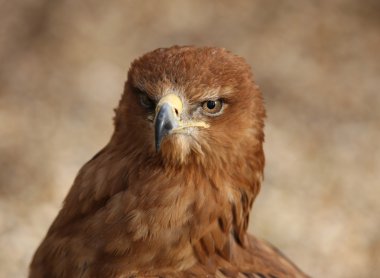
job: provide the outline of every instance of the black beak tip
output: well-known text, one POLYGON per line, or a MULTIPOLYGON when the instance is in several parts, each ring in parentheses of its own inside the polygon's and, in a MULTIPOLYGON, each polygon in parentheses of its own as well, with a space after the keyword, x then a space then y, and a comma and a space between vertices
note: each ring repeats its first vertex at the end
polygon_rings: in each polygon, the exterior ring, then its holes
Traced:
POLYGON ((160 141, 159 143, 156 139, 156 144, 155 145, 156 149, 156 153, 158 153, 160 149, 160 144, 161 146, 160 141))

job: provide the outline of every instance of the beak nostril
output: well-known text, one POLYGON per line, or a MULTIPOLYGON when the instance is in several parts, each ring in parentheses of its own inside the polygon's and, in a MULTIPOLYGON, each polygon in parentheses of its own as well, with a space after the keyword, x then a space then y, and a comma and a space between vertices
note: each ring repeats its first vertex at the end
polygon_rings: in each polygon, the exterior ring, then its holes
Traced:
POLYGON ((175 113, 177 117, 179 113, 178 114, 178 110, 179 109, 175 108, 175 113))

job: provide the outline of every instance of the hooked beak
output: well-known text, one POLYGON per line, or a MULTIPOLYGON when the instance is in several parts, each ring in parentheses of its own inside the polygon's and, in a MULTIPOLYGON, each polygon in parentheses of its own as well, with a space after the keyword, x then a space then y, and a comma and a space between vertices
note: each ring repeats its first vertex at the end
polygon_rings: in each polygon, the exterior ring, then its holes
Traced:
POLYGON ((169 94, 161 98, 156 107, 156 113, 154 121, 155 131, 155 144, 157 153, 160 149, 161 143, 164 137, 169 134, 176 133, 184 133, 188 132, 188 128, 198 127, 199 128, 208 128, 209 126, 206 122, 200 121, 196 121, 188 120, 185 122, 181 121, 180 117, 182 113, 183 108, 183 104, 181 100, 177 95, 173 94, 169 94))
POLYGON ((158 152, 160 148, 161 143, 164 137, 180 126, 180 122, 179 117, 182 111, 182 102, 179 97, 173 94, 169 94, 162 98, 157 105, 156 110, 155 123, 154 121, 155 129, 155 141, 156 151, 158 152))

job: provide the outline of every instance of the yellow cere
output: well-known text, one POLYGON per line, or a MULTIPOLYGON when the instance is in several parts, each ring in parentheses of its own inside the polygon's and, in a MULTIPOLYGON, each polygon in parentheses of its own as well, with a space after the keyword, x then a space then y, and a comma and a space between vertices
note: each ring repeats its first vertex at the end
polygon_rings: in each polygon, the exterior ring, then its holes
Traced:
MULTIPOLYGON (((168 94, 161 98, 159 102, 156 107, 156 114, 164 103, 165 103, 169 104, 172 108, 173 115, 179 119, 179 114, 180 116, 183 110, 183 104, 181 100, 177 95, 173 94, 168 94), (177 114, 175 110, 177 110, 178 114, 177 116, 177 114)), ((210 125, 205 122, 201 121, 190 121, 182 122, 184 121, 179 121, 179 126, 172 131, 177 131, 179 132, 184 129, 191 127, 197 127, 208 128, 209 126, 210 125)))
POLYGON ((181 114, 183 109, 183 105, 181 100, 177 95, 173 94, 168 94, 160 99, 159 103, 157 105, 156 109, 156 113, 158 112, 161 107, 164 103, 168 103, 172 107, 174 115, 176 115, 175 110, 176 108, 179 116, 181 114))

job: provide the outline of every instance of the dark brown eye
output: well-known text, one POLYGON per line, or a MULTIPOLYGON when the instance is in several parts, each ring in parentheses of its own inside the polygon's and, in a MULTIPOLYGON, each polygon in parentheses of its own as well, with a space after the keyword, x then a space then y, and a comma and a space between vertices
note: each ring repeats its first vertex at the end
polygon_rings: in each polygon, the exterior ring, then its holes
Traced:
POLYGON ((221 100, 209 100, 202 103, 202 108, 205 113, 206 111, 206 114, 216 114, 222 110, 223 105, 223 101, 221 100))
POLYGON ((155 106, 155 102, 148 97, 145 93, 141 93, 139 94, 140 100, 140 102, 142 106, 146 108, 153 109, 155 106))

